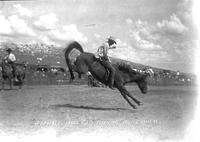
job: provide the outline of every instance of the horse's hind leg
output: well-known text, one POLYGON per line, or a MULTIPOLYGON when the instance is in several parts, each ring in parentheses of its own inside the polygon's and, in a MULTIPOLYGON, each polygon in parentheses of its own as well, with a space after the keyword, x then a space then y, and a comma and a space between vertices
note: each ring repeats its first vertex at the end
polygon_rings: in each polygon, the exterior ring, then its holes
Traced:
POLYGON ((68 61, 67 63, 68 69, 70 73, 70 78, 69 82, 71 83, 74 79, 75 77, 73 71, 73 67, 68 61))
POLYGON ((75 78, 72 70, 68 70, 70 71, 70 81, 71 83, 74 79, 75 78))

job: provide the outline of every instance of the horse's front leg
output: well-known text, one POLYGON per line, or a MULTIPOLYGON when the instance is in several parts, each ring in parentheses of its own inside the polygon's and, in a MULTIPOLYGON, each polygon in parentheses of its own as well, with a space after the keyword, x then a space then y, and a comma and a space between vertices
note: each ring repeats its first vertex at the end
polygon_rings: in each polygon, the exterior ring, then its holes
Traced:
POLYGON ((126 95, 127 94, 134 102, 135 100, 135 104, 136 102, 139 106, 140 105, 144 104, 135 98, 127 91, 126 95))
POLYGON ((128 103, 132 108, 136 109, 136 106, 130 102, 130 101, 127 96, 127 92, 128 92, 124 86, 122 85, 116 85, 117 88, 120 92, 123 97, 128 103))
POLYGON ((129 96, 133 101, 139 105, 140 105, 144 104, 142 103, 131 95, 123 85, 123 90, 127 96, 129 96))
POLYGON ((129 96, 137 105, 141 105, 142 103, 131 95, 127 90, 125 87, 126 86, 120 85, 117 86, 117 87, 120 92, 122 95, 133 108, 136 108, 134 105, 134 107, 131 105, 133 105, 128 99, 129 96), (127 98, 127 96, 128 96, 128 97, 127 98))
POLYGON ((22 84, 19 85, 19 90, 23 89, 22 88, 22 84))
POLYGON ((23 85, 22 79, 18 79, 19 81, 19 90, 23 89, 22 88, 22 84, 23 85))
POLYGON ((136 109, 137 107, 129 101, 128 96, 127 98, 126 94, 121 92, 121 93, 123 97, 133 109, 136 109))
POLYGON ((4 90, 4 79, 2 79, 2 90, 4 90))

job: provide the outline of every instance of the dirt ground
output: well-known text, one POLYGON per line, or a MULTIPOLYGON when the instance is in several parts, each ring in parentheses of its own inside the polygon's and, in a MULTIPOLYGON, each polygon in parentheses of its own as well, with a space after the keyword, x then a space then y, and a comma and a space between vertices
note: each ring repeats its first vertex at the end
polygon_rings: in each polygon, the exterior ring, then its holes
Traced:
POLYGON ((135 135, 145 138, 146 137, 150 137, 157 141, 180 140, 184 137, 186 128, 188 124, 193 118, 193 111, 196 105, 196 88, 187 86, 172 86, 162 87, 150 86, 147 94, 142 94, 136 86, 127 86, 128 90, 138 99, 143 103, 143 105, 134 110, 125 101, 117 90, 111 90, 107 88, 91 88, 85 85, 52 85, 44 86, 26 86, 21 90, 10 90, 0 91, 0 135, 14 135, 18 137, 31 136, 35 134, 39 131, 45 128, 53 128, 56 133, 56 137, 59 137, 76 134, 88 134, 89 136, 92 134, 101 134, 109 139, 113 134, 119 137, 125 133, 127 141, 135 141, 135 135))

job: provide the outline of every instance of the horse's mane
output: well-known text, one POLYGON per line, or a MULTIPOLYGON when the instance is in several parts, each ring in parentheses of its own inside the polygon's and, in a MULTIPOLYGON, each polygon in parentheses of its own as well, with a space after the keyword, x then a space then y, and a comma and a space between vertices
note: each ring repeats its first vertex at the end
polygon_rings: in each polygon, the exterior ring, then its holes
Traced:
POLYGON ((121 71, 128 73, 132 73, 137 74, 137 72, 133 70, 131 66, 130 65, 123 62, 119 62, 115 64, 117 68, 121 71))

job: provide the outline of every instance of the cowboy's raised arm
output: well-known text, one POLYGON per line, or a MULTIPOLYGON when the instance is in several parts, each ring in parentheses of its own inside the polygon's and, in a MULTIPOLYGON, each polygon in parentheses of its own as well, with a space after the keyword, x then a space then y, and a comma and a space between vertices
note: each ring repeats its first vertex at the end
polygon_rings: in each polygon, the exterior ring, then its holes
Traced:
POLYGON ((114 45, 109 46, 109 49, 115 49, 116 48, 116 44, 112 44, 114 45))

